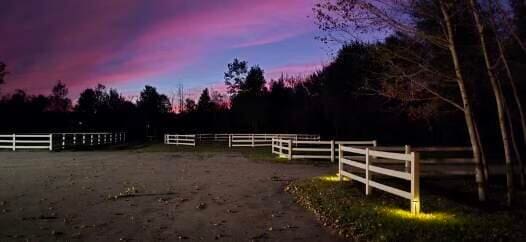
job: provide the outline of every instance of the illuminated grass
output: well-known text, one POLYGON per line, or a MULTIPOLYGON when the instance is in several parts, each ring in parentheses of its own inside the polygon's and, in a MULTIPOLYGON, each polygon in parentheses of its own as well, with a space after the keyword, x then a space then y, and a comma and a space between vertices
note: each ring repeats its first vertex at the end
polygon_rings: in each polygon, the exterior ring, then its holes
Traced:
POLYGON ((373 191, 372 195, 368 197, 364 196, 363 185, 356 183, 352 185, 348 182, 340 183, 338 177, 334 175, 329 175, 292 183, 287 187, 287 191, 293 194, 298 203, 315 213, 324 225, 329 226, 336 230, 341 236, 360 241, 524 241, 526 222, 524 218, 524 213, 492 212, 484 212, 458 204, 441 197, 424 194, 422 204, 423 213, 413 216, 409 210, 409 201, 396 197, 380 191, 373 191))

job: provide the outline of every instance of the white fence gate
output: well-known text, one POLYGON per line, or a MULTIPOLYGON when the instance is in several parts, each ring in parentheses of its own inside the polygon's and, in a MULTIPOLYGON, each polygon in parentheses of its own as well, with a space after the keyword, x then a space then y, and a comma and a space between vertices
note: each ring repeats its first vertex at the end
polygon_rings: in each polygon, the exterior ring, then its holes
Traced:
POLYGON ((338 145, 343 144, 357 146, 371 146, 375 147, 377 144, 376 140, 366 141, 336 141, 332 140, 328 141, 319 141, 297 140, 278 138, 274 138, 272 141, 272 153, 278 155, 282 158, 287 158, 288 160, 297 159, 330 159, 333 163, 338 158, 336 155, 338 151, 338 145))
POLYGON ((370 194, 373 188, 381 190, 395 195, 410 200, 411 212, 417 215, 420 211, 420 170, 419 157, 418 153, 412 152, 409 154, 373 150, 368 148, 363 149, 343 145, 339 145, 339 178, 341 182, 345 176, 352 181, 356 181, 365 184, 365 191, 366 195, 370 194), (383 184, 373 180, 373 174, 379 174, 385 176, 397 178, 404 180, 410 181, 410 191, 406 191, 401 189, 383 184), (410 171, 384 168, 373 164, 379 159, 407 162, 406 161, 410 163, 410 171), (356 168, 364 171, 365 177, 359 176, 357 172, 353 172, 349 169, 345 169, 347 166, 351 168, 356 168))
POLYGON ((0 149, 9 149, 13 151, 20 149, 40 149, 53 150, 53 134, 10 134, 8 135, 0 135, 0 149))
POLYGON ((196 135, 189 135, 169 134, 165 134, 164 139, 164 143, 166 144, 173 145, 192 146, 196 146, 196 135))

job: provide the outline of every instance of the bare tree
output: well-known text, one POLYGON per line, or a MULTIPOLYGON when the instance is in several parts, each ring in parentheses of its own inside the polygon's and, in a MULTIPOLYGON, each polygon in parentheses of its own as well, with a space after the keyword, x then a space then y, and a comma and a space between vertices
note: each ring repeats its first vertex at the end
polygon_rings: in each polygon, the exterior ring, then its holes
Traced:
MULTIPOLYGON (((518 36, 513 29, 508 26, 509 22, 506 15, 503 13, 501 3, 490 0, 488 8, 489 17, 489 21, 492 33, 493 33, 497 47, 498 62, 502 64, 508 83, 513 95, 513 100, 519 114, 519 121, 520 121, 524 145, 526 142, 526 120, 523 107, 520 98, 518 90, 516 86, 513 74, 506 55, 502 38, 506 36, 510 39, 517 40, 518 36)), ((520 169, 519 174, 521 187, 526 186, 524 166, 514 134, 513 122, 510 110, 510 106, 506 105, 506 108, 512 143, 514 150, 520 169)), ((518 39, 519 44, 523 50, 525 50, 520 39, 518 39)))
POLYGON ((507 124, 506 119, 505 103, 501 87, 497 78, 493 72, 493 67, 494 63, 491 59, 488 49, 488 44, 484 32, 485 26, 481 19, 478 6, 475 0, 467 0, 473 17, 475 26, 479 37, 481 50, 486 68, 487 73, 495 98, 497 109, 498 119, 505 156, 507 184, 508 193, 507 194, 507 201, 508 205, 511 205, 513 196, 513 170, 511 156, 510 144, 507 124))
POLYGON ((184 88, 183 84, 179 84, 178 87, 178 105, 179 109, 178 111, 179 113, 183 113, 185 108, 185 101, 184 88))
MULTIPOLYGON (((397 1, 371 0, 342 0, 334 2, 330 0, 325 0, 316 5, 315 11, 320 28, 331 33, 346 33, 352 38, 356 38, 356 33, 390 33, 399 32, 416 40, 448 51, 461 104, 459 104, 436 91, 424 83, 416 86, 445 101, 463 112, 475 161, 476 181, 478 189, 478 196, 480 201, 486 201, 486 182, 483 163, 480 138, 475 124, 471 96, 466 85, 466 81, 463 73, 455 40, 455 27, 451 16, 455 6, 445 1, 433 1, 435 11, 418 12, 417 14, 433 18, 440 22, 441 30, 436 33, 429 33, 419 30, 408 17, 414 15, 415 11, 419 11, 416 7, 419 1, 415 0, 397 1)), ((428 67, 415 63, 425 72, 429 71, 428 67)), ((407 59, 413 59, 410 55, 407 59)))

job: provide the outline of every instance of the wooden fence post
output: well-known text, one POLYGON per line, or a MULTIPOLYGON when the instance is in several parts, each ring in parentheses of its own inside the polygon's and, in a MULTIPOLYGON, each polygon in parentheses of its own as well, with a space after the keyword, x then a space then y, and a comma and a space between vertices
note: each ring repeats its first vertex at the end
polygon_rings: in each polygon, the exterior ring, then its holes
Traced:
POLYGON ((344 181, 343 180, 342 169, 343 171, 343 162, 342 164, 343 157, 343 153, 342 146, 340 143, 338 146, 338 163, 339 161, 338 168, 338 177, 340 182, 344 181))
POLYGON ((330 144, 331 150, 331 162, 334 162, 335 160, 335 141, 333 140, 332 139, 330 144))
POLYGON ((373 147, 377 147, 377 140, 373 140, 373 147))
POLYGON ((252 147, 255 147, 255 136, 253 133, 251 139, 252 137, 252 147))
POLYGON ((288 142, 288 160, 292 160, 292 151, 293 153, 292 148, 292 139, 289 139, 288 142))
MULTIPOLYGON (((411 167, 410 163, 411 161, 406 160, 405 163, 405 170, 406 172, 410 172, 411 171, 411 167)), ((411 154, 411 146, 409 145, 405 145, 405 154, 411 154)))
POLYGON ((420 161, 419 154, 412 151, 411 155, 412 159, 411 160, 411 212, 412 214, 416 214, 420 213, 421 204, 420 199, 420 161))
POLYGON ((369 169, 370 158, 369 155, 369 148, 365 148, 365 195, 367 195, 371 194, 371 187, 369 184, 369 180, 371 179, 370 175, 371 176, 369 169))
POLYGON ((73 145, 76 146, 76 138, 77 134, 73 134, 73 145))
POLYGON ((278 147, 278 154, 280 158, 283 157, 282 146, 283 145, 282 140, 281 138, 277 138, 277 142, 276 140, 278 147))
POLYGON ((92 133, 90 136, 90 146, 93 146, 94 139, 94 135, 92 133))
POLYGON ((66 138, 66 134, 62 134, 62 149, 65 149, 66 138))
POLYGON ((16 149, 16 134, 12 134, 12 150, 15 151, 16 149))
POLYGON ((49 134, 49 151, 52 151, 53 149, 53 135, 51 134, 49 134))

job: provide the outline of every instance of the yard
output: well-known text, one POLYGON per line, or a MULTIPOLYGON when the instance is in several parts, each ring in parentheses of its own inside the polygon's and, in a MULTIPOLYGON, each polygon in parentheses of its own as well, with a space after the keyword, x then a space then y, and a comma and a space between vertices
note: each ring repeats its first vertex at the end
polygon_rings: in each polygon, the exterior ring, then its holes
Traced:
POLYGON ((243 241, 273 240, 288 241, 295 240, 338 241, 339 237, 316 221, 315 216, 297 205, 284 190, 285 186, 293 180, 315 176, 333 171, 334 167, 299 164, 281 164, 277 162, 269 162, 270 156, 264 156, 269 152, 223 151, 229 149, 212 146, 208 148, 182 148, 160 145, 152 145, 140 148, 104 151, 48 152, 0 152, 0 241, 23 240, 40 241, 61 240, 116 241, 199 240, 208 241, 212 240, 243 241))
MULTIPOLYGON (((0 241, 47 241, 51 240, 108 241, 149 241, 178 240, 201 241, 219 240, 230 241, 327 241, 355 240, 364 241, 420 240, 424 241, 519 240, 523 239, 526 213, 523 209, 508 210, 496 204, 484 207, 477 204, 471 176, 459 179, 448 177, 425 178, 422 183, 422 214, 417 216, 410 215, 406 200, 375 190, 370 197, 365 197, 362 184, 340 183, 335 175, 338 169, 335 163, 280 159, 271 153, 269 148, 228 148, 218 143, 189 147, 155 144, 132 146, 113 146, 100 151, 26 152, 0 152, 0 241)), ((518 192, 523 201, 525 192, 518 192)))

